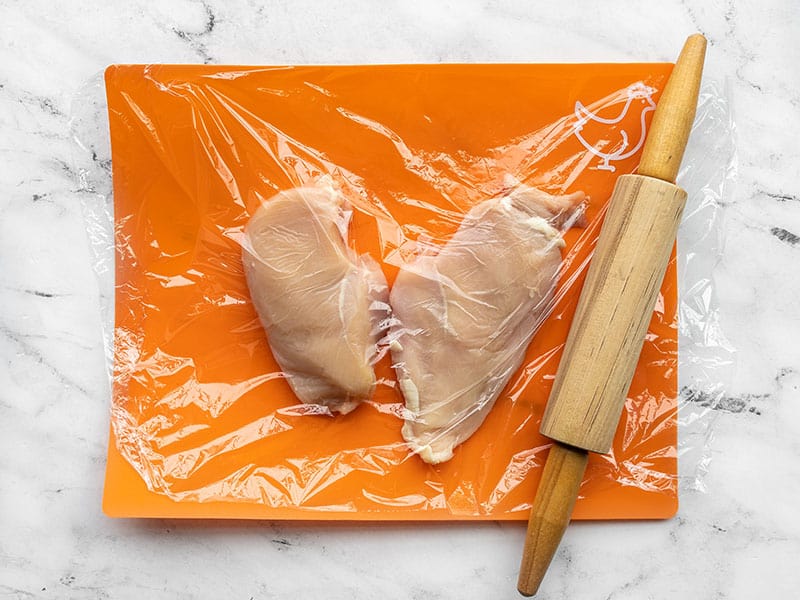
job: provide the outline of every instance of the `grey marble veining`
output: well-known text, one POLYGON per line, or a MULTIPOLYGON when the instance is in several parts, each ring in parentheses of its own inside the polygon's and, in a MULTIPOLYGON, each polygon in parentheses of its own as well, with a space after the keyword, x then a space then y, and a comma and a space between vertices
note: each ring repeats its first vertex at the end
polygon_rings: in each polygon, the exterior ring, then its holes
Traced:
POLYGON ((698 369, 681 374, 687 419, 701 414, 703 428, 690 430, 703 440, 705 451, 682 458, 680 516, 667 522, 576 524, 569 530, 539 597, 556 599, 795 598, 800 580, 800 519, 795 508, 800 497, 800 334, 798 256, 800 249, 800 151, 796 140, 800 99, 800 11, 793 1, 623 3, 534 6, 527 2, 270 2, 73 2, 36 0, 27 2, 0 1, 0 449, 0 598, 414 598, 513 598, 523 533, 519 524, 439 525, 324 525, 239 522, 121 521, 103 517, 100 505, 108 421, 108 383, 105 378, 99 290, 82 218, 69 117, 84 108, 73 104, 81 87, 111 62, 209 62, 235 64, 429 62, 673 60, 685 36, 699 29, 709 40, 706 74, 726 84, 737 131, 736 185, 719 201, 725 236, 718 264, 712 266, 723 332, 737 352, 735 368, 725 372, 724 388, 709 387, 723 371, 698 369))

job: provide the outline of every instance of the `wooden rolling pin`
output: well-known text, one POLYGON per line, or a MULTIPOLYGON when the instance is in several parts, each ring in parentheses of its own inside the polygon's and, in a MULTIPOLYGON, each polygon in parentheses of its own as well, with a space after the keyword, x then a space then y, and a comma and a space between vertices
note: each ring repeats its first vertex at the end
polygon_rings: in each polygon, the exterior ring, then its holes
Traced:
POLYGON ((590 452, 607 453, 610 449, 672 249, 687 193, 674 184, 694 118, 707 40, 698 33, 688 38, 660 99, 645 144, 637 175, 624 175, 618 178, 585 282, 541 426, 541 433, 557 441, 550 450, 530 517, 517 588, 525 596, 535 595, 569 522, 590 452))

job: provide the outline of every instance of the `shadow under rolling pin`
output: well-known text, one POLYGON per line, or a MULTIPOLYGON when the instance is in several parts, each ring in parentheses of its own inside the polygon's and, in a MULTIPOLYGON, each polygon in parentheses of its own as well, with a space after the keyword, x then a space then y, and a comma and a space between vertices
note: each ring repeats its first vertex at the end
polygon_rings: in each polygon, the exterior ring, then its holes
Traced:
POLYGON ((588 452, 609 452, 668 262, 686 199, 686 192, 674 184, 695 115, 707 40, 697 33, 688 38, 659 101, 636 175, 619 176, 579 301, 540 430, 545 435, 556 441, 549 453, 530 516, 518 582, 518 591, 525 596, 535 595, 568 524, 588 460, 588 452))

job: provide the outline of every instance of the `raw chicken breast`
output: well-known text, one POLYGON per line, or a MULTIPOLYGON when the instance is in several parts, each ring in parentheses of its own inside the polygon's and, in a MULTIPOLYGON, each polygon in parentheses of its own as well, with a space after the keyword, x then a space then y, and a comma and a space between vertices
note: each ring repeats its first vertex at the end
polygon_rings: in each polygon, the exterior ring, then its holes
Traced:
POLYGON ((454 448, 472 435, 484 420, 503 388, 522 362, 527 347, 553 297, 564 244, 558 228, 569 225, 581 214, 576 210, 585 195, 581 192, 557 198, 531 188, 522 188, 506 196, 490 199, 472 208, 453 237, 435 256, 421 256, 401 269, 389 297, 395 319, 390 336, 392 355, 408 413, 401 434, 423 460, 434 465, 451 459, 454 448))
POLYGON ((377 341, 381 335, 381 327, 388 314, 387 285, 380 267, 367 256, 358 257, 347 245, 346 234, 349 219, 341 195, 331 189, 299 188, 282 192, 262 204, 247 224, 243 257, 248 286, 273 354, 298 398, 305 403, 320 404, 343 414, 348 413, 371 394, 376 382, 372 365, 377 355, 377 341))

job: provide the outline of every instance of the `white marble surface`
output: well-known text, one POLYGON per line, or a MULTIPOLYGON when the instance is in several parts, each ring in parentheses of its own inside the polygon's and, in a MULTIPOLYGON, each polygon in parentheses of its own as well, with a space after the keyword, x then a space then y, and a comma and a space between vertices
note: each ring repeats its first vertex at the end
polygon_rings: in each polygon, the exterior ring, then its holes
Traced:
POLYGON ((110 520, 100 510, 108 409, 98 297, 72 166, 68 123, 71 99, 85 80, 114 62, 319 63, 672 60, 686 35, 698 30, 709 36, 707 76, 727 82, 738 134, 737 186, 720 201, 727 243, 713 273, 719 295, 721 324, 739 356, 734 372, 696 369, 682 374, 685 399, 701 401, 715 383, 721 395, 703 418, 709 428, 699 469, 694 456, 682 460, 681 510, 673 521, 639 523, 580 523, 571 527, 541 591, 540 598, 660 599, 665 598, 796 598, 800 575, 800 400, 800 332, 798 258, 800 250, 800 152, 797 140, 800 105, 800 10, 793 0, 733 2, 584 3, 535 6, 528 2, 258 2, 0 1, 0 598, 375 598, 513 598, 524 528, 516 524, 379 526, 110 520))

